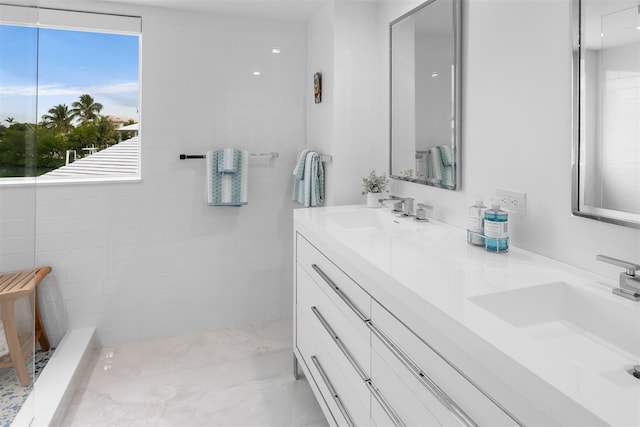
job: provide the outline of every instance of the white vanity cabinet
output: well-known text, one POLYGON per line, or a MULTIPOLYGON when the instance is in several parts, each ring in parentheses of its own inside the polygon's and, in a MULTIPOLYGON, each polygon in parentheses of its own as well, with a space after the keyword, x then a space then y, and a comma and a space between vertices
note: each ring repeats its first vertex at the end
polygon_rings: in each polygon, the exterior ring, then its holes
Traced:
POLYGON ((396 216, 386 210, 354 205, 295 210, 294 353, 331 424, 367 426, 514 426, 519 425, 553 427, 640 426, 640 383, 630 369, 639 362, 640 351, 637 345, 640 305, 612 294, 617 282, 514 246, 505 254, 494 254, 466 243, 466 230, 436 221, 422 222, 396 216))
POLYGON ((520 424, 500 407, 498 403, 470 381, 464 373, 459 370, 434 348, 429 343, 425 338, 417 335, 375 300, 372 304, 372 315, 370 326, 372 333, 372 366, 371 379, 389 395, 390 404, 395 408, 399 416, 408 425, 515 426, 520 424), (434 419, 433 424, 425 424, 424 419, 434 419))
POLYGON ((356 283, 347 273, 350 267, 339 259, 330 259, 313 245, 313 239, 297 232, 295 259, 295 316, 294 353, 304 371, 331 425, 346 426, 514 426, 520 424, 442 355, 430 345, 426 337, 420 337, 402 323, 402 313, 391 313, 367 291, 367 283, 356 283))
POLYGON ((370 334, 364 321, 370 317, 371 297, 302 236, 296 235, 295 297, 295 350, 298 361, 304 370, 329 422, 334 425, 357 426, 370 424, 370 394, 366 381, 370 374, 370 334))

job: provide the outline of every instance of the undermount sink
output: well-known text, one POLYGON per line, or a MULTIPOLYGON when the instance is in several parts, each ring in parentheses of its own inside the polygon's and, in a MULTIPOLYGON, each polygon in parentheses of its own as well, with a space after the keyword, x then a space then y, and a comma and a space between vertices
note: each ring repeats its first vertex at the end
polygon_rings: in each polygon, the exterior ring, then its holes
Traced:
POLYGON ((589 357, 589 349, 595 345, 622 350, 632 360, 640 361, 640 310, 624 301, 615 301, 608 295, 599 295, 562 282, 555 282, 546 284, 472 297, 469 300, 515 327, 521 329, 534 339, 558 342, 574 357, 579 360, 589 357))
POLYGON ((377 209, 370 209, 365 211, 339 212, 335 212, 327 215, 327 219, 346 231, 379 232, 390 234, 419 231, 423 224, 418 223, 409 218, 403 218, 395 216, 387 210, 377 209))

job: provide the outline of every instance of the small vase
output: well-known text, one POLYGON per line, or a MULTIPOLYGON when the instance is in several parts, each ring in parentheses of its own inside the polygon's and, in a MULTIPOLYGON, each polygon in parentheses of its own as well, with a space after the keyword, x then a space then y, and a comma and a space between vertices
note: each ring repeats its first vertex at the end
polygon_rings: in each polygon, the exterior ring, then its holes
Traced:
POLYGON ((367 207, 370 208, 377 208, 381 207, 379 200, 381 197, 382 193, 367 193, 367 207))

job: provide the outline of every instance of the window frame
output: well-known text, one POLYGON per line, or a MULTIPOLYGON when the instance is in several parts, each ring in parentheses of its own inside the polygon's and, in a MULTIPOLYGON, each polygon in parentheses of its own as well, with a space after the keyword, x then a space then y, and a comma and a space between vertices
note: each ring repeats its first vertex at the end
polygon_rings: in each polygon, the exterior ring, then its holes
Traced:
MULTIPOLYGON (((31 177, 0 177, 0 188, 5 186, 89 184, 96 183, 123 182, 140 182, 142 178, 142 53, 142 16, 137 16, 51 8, 32 6, 24 6, 0 4, 0 24, 30 27, 111 34, 134 35, 138 37, 138 135, 137 170, 135 174, 120 174, 93 176, 89 175, 80 175, 76 177, 43 177, 43 175, 31 177)), ((40 95, 36 91, 36 98, 40 95)))

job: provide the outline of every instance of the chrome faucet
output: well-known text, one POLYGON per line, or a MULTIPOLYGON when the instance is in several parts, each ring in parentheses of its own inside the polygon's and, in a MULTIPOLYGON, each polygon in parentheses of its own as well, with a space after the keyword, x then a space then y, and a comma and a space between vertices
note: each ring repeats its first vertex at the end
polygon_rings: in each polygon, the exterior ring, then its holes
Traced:
POLYGON ((433 206, 425 204, 426 203, 418 203, 417 206, 416 212, 416 216, 415 220, 418 221, 422 221, 427 222, 429 221, 427 215, 427 210, 433 210, 433 206))
POLYGON ((414 198, 406 198, 390 195, 389 198, 385 198, 377 200, 383 205, 387 202, 394 201, 393 212, 401 213, 404 216, 413 216, 413 206, 414 198))
POLYGON ((619 288, 613 289, 613 293, 615 294, 634 301, 640 301, 640 276, 636 276, 635 272, 640 270, 640 265, 610 257, 603 255, 597 255, 596 259, 600 261, 605 262, 625 268, 626 272, 620 273, 619 280, 619 288))

